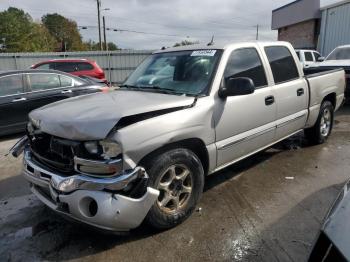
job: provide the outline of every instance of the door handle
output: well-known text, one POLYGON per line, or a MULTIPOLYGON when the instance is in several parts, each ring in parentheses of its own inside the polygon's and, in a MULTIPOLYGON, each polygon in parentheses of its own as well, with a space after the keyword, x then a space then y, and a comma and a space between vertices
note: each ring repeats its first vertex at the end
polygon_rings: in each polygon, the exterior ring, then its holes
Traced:
POLYGON ((72 90, 64 90, 60 92, 63 94, 72 93, 72 90))
POLYGON ((265 105, 268 105, 266 106, 273 104, 275 101, 274 96, 269 96, 265 97, 265 105))
POLYGON ((14 103, 17 102, 26 101, 27 99, 23 97, 19 98, 17 98, 11 101, 14 103))
POLYGON ((297 96, 302 96, 304 94, 304 90, 305 89, 301 88, 297 90, 297 96))

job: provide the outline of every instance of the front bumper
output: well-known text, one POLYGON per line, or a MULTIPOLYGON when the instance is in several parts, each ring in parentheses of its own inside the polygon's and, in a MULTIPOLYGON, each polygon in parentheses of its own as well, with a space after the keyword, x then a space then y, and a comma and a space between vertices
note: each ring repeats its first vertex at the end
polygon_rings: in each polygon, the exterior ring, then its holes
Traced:
POLYGON ((55 211, 65 215, 76 220, 104 230, 117 231, 126 231, 138 227, 142 222, 159 195, 159 191, 148 186, 146 192, 141 198, 131 198, 123 195, 110 192, 112 190, 121 190, 137 179, 147 176, 144 170, 139 167, 129 172, 122 173, 117 176, 109 178, 93 178, 79 174, 66 177, 60 174, 49 171, 42 165, 33 159, 29 147, 24 150, 24 158, 23 173, 25 178, 30 182, 32 191, 42 202, 55 211))

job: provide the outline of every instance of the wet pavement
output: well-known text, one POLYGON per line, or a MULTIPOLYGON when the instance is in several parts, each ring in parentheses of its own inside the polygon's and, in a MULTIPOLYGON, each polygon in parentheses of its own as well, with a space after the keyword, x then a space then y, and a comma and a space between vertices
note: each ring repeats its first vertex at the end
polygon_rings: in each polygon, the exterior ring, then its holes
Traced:
MULTIPOLYGON (((11 157, 1 158, 0 167, 0 261, 74 260, 79 261, 256 261, 305 261, 325 215, 340 189, 349 177, 350 159, 350 105, 338 113, 332 135, 326 144, 318 146, 308 146, 300 134, 266 151, 260 153, 207 178, 204 193, 197 210, 186 222, 173 229, 161 232, 157 232, 144 225, 127 235, 119 236, 100 233, 78 224, 72 223, 58 216, 42 204, 31 194, 25 181, 20 175, 21 161, 11 157)), ((16 141, 15 136, 0 139, 0 156, 16 141)))

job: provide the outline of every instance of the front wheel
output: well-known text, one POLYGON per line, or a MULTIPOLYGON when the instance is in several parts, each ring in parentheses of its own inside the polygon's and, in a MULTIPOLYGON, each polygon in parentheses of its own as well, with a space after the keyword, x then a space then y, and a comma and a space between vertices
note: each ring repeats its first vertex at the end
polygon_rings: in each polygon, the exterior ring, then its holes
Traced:
POLYGON ((333 125, 334 115, 334 108, 331 102, 329 101, 324 101, 321 105, 319 115, 317 120, 314 126, 305 130, 305 135, 306 137, 311 143, 316 144, 321 144, 325 142, 331 133, 333 125))
POLYGON ((160 194, 157 200, 151 208, 145 220, 152 226, 159 229, 164 229, 173 227, 188 218, 194 210, 199 200, 203 190, 204 182, 204 172, 201 162, 193 152, 187 149, 175 149, 163 153, 151 159, 146 168, 149 178, 149 186, 159 190, 160 194))

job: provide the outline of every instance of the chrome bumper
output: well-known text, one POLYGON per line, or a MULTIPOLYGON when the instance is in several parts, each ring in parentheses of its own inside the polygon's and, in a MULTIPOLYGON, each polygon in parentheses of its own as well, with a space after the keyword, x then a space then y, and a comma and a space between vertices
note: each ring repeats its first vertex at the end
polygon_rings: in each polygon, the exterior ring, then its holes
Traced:
POLYGON ((142 197, 137 199, 104 191, 104 189, 115 190, 120 190, 124 188, 131 182, 138 178, 148 177, 143 168, 139 167, 127 173, 122 173, 116 177, 106 178, 96 178, 84 176, 79 174, 67 177, 60 174, 49 171, 43 166, 35 161, 32 157, 29 149, 25 149, 23 171, 24 176, 31 184, 31 190, 41 201, 55 211, 92 226, 107 230, 116 231, 126 231, 135 228, 141 224, 149 210, 156 200, 159 194, 158 190, 148 187, 146 192, 142 197))

